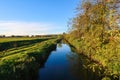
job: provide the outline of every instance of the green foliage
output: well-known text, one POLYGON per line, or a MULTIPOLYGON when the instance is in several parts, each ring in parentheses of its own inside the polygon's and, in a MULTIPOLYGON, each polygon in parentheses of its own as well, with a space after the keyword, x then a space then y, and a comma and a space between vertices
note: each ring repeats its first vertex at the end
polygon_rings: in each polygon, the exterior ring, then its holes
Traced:
POLYGON ((114 76, 112 75, 120 76, 120 59, 119 61, 120 55, 120 48, 119 44, 120 36, 119 26, 118 22, 120 21, 119 12, 116 6, 119 2, 116 1, 118 0, 85 0, 82 4, 82 6, 78 6, 77 10, 78 12, 78 14, 72 20, 70 26, 71 27, 69 33, 65 35, 64 36, 65 39, 72 45, 81 53, 82 53, 87 56, 99 62, 99 64, 103 64, 102 65, 105 69, 105 70, 104 74, 114 76))

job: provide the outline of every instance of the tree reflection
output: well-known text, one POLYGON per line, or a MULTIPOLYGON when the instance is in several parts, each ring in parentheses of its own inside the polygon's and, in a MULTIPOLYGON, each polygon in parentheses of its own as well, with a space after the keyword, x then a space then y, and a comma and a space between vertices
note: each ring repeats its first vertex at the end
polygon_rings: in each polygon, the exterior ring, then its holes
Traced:
POLYGON ((61 42, 60 44, 59 42, 57 45, 58 48, 61 48, 62 46, 61 42))
MULTIPOLYGON (((71 52, 71 53, 67 55, 67 58, 69 62, 70 66, 70 72, 72 76, 73 76, 75 80, 101 80, 102 74, 101 76, 101 71, 99 71, 97 67, 96 69, 94 66, 95 65, 94 62, 90 61, 87 57, 81 54, 76 54, 75 52, 71 52), (93 70, 94 69, 96 70, 93 70)), ((71 49, 74 51, 74 48, 71 49)))

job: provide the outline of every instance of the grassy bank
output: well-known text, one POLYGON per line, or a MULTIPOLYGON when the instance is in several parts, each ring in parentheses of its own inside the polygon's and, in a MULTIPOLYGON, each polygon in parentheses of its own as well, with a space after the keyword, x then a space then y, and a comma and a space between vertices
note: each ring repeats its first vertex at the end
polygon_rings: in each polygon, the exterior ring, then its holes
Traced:
MULTIPOLYGON (((72 46, 77 49, 78 52, 83 54, 87 56, 89 58, 97 63, 98 65, 97 67, 100 66, 104 68, 105 70, 103 74, 104 75, 113 79, 114 77, 114 79, 118 79, 120 76, 120 58, 119 60, 120 56, 120 52, 119 54, 120 50, 120 46, 116 44, 115 46, 115 43, 111 42, 107 44, 103 44, 102 46, 98 46, 101 44, 98 42, 89 43, 92 41, 86 42, 85 41, 87 40, 74 39, 67 36, 65 38, 71 46, 72 46)), ((96 65, 93 65, 89 66, 92 68, 92 66, 96 67, 95 66, 96 65)))
POLYGON ((5 80, 32 80, 32 78, 30 78, 36 74, 34 73, 37 73, 39 67, 42 66, 43 66, 43 65, 51 50, 55 49, 56 44, 58 40, 59 39, 50 39, 39 43, 31 44, 33 45, 24 46, 24 48, 20 47, 19 47, 14 50, 9 50, 5 53, 7 54, 3 56, 1 56, 0 61, 0 79, 5 80))
MULTIPOLYGON (((91 59, 97 62, 98 64, 103 66, 105 70, 104 73, 107 77, 113 77, 110 79, 115 80, 113 79, 117 80, 120 76, 120 44, 119 46, 120 40, 120 27, 119 23, 120 19, 119 14, 119 10, 114 6, 117 6, 119 2, 116 0, 93 0, 86 0, 79 3, 83 5, 78 5, 76 14, 69 23, 69 31, 66 35, 65 33, 65 39, 81 53, 87 56, 91 59)), ((104 77, 104 80, 111 80, 107 78, 105 79, 104 77)))

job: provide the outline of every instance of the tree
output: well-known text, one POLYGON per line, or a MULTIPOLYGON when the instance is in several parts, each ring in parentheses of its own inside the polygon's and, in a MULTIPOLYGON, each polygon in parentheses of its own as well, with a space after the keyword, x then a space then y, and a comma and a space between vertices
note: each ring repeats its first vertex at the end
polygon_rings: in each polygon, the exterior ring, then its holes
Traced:
POLYGON ((81 5, 77 7, 78 14, 77 14, 75 18, 72 19, 72 25, 71 32, 70 33, 74 34, 75 37, 82 38, 82 37, 86 38, 91 37, 89 36, 96 38, 100 38, 98 39, 102 42, 104 42, 104 38, 106 38, 106 36, 105 36, 107 31, 110 30, 115 30, 119 28, 118 21, 120 21, 119 15, 117 7, 118 1, 116 0, 87 0, 83 1, 82 6, 81 5), (77 34, 79 35, 76 35, 77 34))

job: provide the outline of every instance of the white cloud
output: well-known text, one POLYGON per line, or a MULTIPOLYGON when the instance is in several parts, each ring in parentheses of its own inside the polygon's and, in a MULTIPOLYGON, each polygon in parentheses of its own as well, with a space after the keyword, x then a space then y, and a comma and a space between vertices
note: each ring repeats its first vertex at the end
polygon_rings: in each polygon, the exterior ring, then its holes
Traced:
POLYGON ((58 26, 54 24, 48 23, 33 22, 27 22, 13 21, 0 21, 0 35, 31 35, 46 34, 51 34, 60 33, 64 32, 62 31, 62 27, 58 26))

